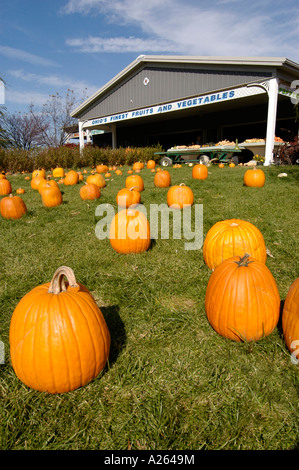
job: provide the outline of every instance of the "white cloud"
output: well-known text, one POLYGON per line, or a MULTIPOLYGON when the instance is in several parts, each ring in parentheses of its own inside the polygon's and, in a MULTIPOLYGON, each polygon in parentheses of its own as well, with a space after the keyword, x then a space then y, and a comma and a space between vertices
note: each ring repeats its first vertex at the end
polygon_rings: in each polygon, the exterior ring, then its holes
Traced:
POLYGON ((57 63, 49 59, 32 54, 25 51, 7 46, 1 46, 0 44, 0 55, 2 55, 11 59, 22 61, 28 63, 35 65, 44 66, 55 66, 55 67, 59 66, 57 63))
POLYGON ((63 10, 64 14, 100 15, 105 19, 107 24, 114 24, 119 26, 134 27, 134 37, 104 37, 105 35, 82 38, 69 38, 66 43, 72 47, 77 47, 79 51, 90 52, 152 52, 175 53, 189 55, 217 55, 286 56, 294 60, 299 60, 299 55, 297 45, 298 7, 293 0, 287 0, 287 9, 285 4, 275 0, 261 2, 256 0, 249 2, 234 0, 186 0, 182 1, 178 0, 118 0, 111 2, 104 0, 69 0, 63 10))
POLYGON ((5 95, 5 104, 9 104, 14 103, 24 105, 29 105, 33 104, 37 106, 41 106, 45 103, 46 103, 50 95, 33 91, 6 90, 5 95))

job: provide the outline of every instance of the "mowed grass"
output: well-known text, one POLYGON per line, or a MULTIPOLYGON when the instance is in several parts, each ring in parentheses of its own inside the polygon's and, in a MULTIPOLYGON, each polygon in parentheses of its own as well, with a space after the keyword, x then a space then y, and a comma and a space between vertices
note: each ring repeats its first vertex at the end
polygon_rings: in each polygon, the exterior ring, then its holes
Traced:
MULTIPOLYGON (((96 208, 101 203, 110 203, 116 208, 115 193, 125 185, 127 168, 123 168, 123 176, 111 175, 98 201, 82 201, 79 195, 80 185, 62 187, 64 204, 48 210, 42 206, 40 196, 20 174, 8 176, 14 191, 21 186, 27 191, 23 196, 29 211, 23 218, 15 221, 0 219, 1 240, 0 301, 0 340, 5 344, 5 363, 0 366, 0 449, 92 450, 188 450, 246 450, 261 450, 296 449, 298 444, 298 365, 294 364, 284 342, 280 323, 270 336, 253 343, 238 343, 222 338, 211 327, 206 317, 204 302, 206 288, 211 272, 204 262, 202 250, 185 250, 185 239, 155 239, 146 254, 121 255, 112 250, 108 239, 100 240, 95 236, 96 208), (18 380, 12 368, 9 353, 9 329, 11 316, 19 300, 35 286, 50 281, 55 270, 63 264, 73 269, 77 279, 90 290, 103 313, 111 334, 111 351, 107 367, 96 379, 80 389, 60 395, 52 395, 31 390, 18 380)), ((196 204, 203 204, 203 240, 211 226, 219 220, 238 218, 252 222, 262 231, 268 251, 267 265, 276 280, 282 301, 282 305, 291 284, 298 276, 298 167, 265 167, 266 183, 262 189, 243 187, 244 167, 227 168, 209 167, 209 177, 205 181, 192 180, 192 168, 169 168, 173 184, 185 183, 193 189, 196 204), (282 172, 289 174, 285 179, 276 176, 282 172)), ((142 203, 149 212, 151 203, 166 203, 167 189, 157 189, 153 183, 154 174, 145 169, 140 172, 146 188, 142 193, 142 203)))

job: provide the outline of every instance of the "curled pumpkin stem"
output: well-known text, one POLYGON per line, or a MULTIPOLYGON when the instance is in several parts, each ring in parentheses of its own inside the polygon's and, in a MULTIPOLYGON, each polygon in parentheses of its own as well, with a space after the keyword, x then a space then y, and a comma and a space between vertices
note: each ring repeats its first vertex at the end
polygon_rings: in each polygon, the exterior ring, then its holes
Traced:
POLYGON ((67 290, 67 288, 64 277, 66 277, 68 282, 68 285, 73 288, 78 286, 74 273, 72 269, 66 266, 60 266, 55 272, 51 281, 48 291, 48 293, 58 294, 67 290))

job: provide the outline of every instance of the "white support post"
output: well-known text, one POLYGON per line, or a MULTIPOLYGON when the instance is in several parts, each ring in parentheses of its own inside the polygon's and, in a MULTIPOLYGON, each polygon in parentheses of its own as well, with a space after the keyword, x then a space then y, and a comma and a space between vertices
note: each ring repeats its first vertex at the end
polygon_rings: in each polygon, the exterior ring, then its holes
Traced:
POLYGON ((115 124, 113 124, 111 125, 112 137, 112 147, 114 150, 117 146, 117 141, 116 128, 115 124))
POLYGON ((79 120, 79 141, 80 151, 81 153, 84 148, 84 135, 83 126, 83 122, 80 122, 79 120))
POLYGON ((264 165, 267 166, 271 165, 273 159, 273 155, 275 138, 275 134, 276 120, 277 111, 278 89, 278 82, 277 78, 272 78, 269 80, 268 97, 268 105, 267 126, 266 135, 265 156, 265 160, 264 165))

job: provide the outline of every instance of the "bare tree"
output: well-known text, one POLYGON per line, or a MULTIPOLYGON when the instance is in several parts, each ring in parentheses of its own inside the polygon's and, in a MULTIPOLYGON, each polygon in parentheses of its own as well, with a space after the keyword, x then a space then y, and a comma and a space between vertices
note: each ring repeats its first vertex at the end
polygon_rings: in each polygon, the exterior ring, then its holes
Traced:
POLYGON ((5 132, 8 142, 8 146, 23 149, 29 150, 34 147, 42 145, 41 132, 45 132, 48 126, 48 124, 42 115, 33 117, 30 113, 21 114, 21 113, 14 114, 4 113, 0 117, 0 123, 5 132))

